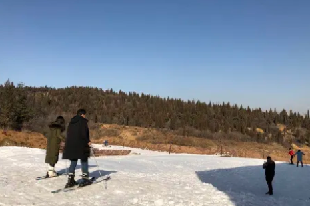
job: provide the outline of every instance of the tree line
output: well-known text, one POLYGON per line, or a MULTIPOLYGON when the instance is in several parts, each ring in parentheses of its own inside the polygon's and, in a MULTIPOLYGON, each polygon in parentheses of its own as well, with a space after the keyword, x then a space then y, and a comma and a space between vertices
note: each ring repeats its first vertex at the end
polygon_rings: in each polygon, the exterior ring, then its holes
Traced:
POLYGON ((0 125, 4 128, 10 128, 19 130, 23 127, 32 130, 40 131, 47 125, 47 121, 58 115, 62 115, 68 120, 73 116, 78 108, 85 108, 88 112, 87 116, 90 121, 94 123, 102 123, 144 127, 154 128, 166 130, 177 131, 184 136, 195 136, 205 138, 231 138, 231 134, 234 134, 234 140, 247 141, 289 143, 296 141, 302 143, 310 141, 310 123, 309 112, 304 116, 290 110, 288 113, 285 109, 279 112, 272 110, 264 111, 260 108, 256 109, 235 105, 229 103, 215 104, 211 102, 207 103, 199 101, 184 101, 180 99, 170 98, 163 98, 146 94, 139 94, 135 92, 126 93, 122 91, 117 92, 112 89, 104 90, 100 88, 86 87, 77 87, 75 86, 57 89, 49 87, 30 87, 20 83, 16 85, 9 80, 0 86, 0 125), (279 124, 285 125, 284 131, 279 131, 279 124))

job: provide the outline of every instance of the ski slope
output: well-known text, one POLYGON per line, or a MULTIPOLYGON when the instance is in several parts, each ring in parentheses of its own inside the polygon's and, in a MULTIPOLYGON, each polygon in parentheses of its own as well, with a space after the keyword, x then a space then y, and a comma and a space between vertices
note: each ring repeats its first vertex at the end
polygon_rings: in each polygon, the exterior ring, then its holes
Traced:
MULTIPOLYGON (((89 159, 91 176, 99 176, 96 160, 99 164, 99 168, 104 175, 110 174, 111 178, 105 186, 104 182, 65 193, 52 194, 51 191, 64 187, 66 180, 65 176, 36 181, 37 176, 45 175, 47 166, 44 162, 45 150, 17 147, 0 147, 0 205, 50 206, 61 205, 66 206, 81 205, 92 206, 101 205, 126 206, 130 205, 157 206, 201 206, 205 205, 220 206, 289 206, 293 205, 304 206, 310 206, 310 166, 298 167, 285 163, 276 162, 276 176, 274 182, 274 196, 266 196, 267 188, 262 167, 264 160, 212 156, 204 155, 172 154, 132 149, 135 155, 98 157, 89 159)), ((68 162, 61 159, 56 166, 56 171, 65 171, 68 162)), ((81 174, 78 162, 77 176, 81 174)), ((112 147, 108 149, 121 149, 121 147, 112 147)), ((100 144, 95 146, 101 148, 100 144)))

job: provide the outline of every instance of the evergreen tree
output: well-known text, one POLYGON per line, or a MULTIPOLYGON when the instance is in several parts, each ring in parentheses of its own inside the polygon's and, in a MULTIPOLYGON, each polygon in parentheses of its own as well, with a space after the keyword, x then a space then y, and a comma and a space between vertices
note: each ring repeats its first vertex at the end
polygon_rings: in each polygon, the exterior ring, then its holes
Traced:
MULTIPOLYGON (((172 130, 184 130, 189 136, 206 137, 210 138, 210 133, 216 133, 220 131, 224 131, 223 135, 230 139, 232 135, 226 135, 225 133, 233 132, 240 135, 236 140, 247 135, 246 140, 259 141, 265 141, 265 135, 270 133, 271 137, 268 139, 283 143, 283 138, 279 136, 278 131, 277 124, 284 124, 286 127, 294 129, 302 127, 300 131, 306 130, 310 130, 310 124, 309 113, 304 117, 297 113, 290 110, 289 116, 284 109, 278 114, 276 110, 262 111, 260 108, 256 109, 252 109, 248 106, 238 105, 231 106, 229 102, 220 104, 210 103, 206 103, 198 101, 183 101, 179 99, 167 98, 162 98, 143 93, 140 95, 135 92, 126 93, 121 91, 115 92, 112 89, 106 90, 88 87, 79 87, 75 86, 59 89, 44 87, 36 88, 19 85, 15 88, 14 84, 8 81, 5 84, 0 86, 0 125, 5 128, 12 127, 19 130, 23 123, 29 120, 35 125, 34 120, 47 120, 56 116, 54 115, 62 115, 68 118, 75 114, 76 110, 82 107, 86 109, 88 114, 88 119, 97 123, 110 123, 121 124, 131 126, 153 127, 161 129, 165 127, 172 130), (262 129, 265 133, 261 138, 257 136, 256 128, 262 129)), ((301 135, 297 138, 302 138, 306 135, 301 135)))
POLYGON ((31 110, 30 110, 28 105, 27 104, 27 96, 25 88, 24 90, 24 86, 21 82, 16 88, 13 83, 8 80, 4 85, 4 87, 0 90, 1 98, 0 104, 1 108, 0 115, 0 123, 3 128, 6 129, 9 127, 16 130, 21 130, 22 126, 25 121, 29 121, 32 116, 31 115, 31 110))
POLYGON ((15 99, 14 98, 14 94, 15 88, 13 83, 8 80, 7 80, 0 91, 0 98, 1 96, 0 105, 0 109, 1 107, 0 114, 0 124, 4 130, 11 126, 14 115, 13 111, 15 99))
POLYGON ((24 85, 22 84, 18 84, 17 88, 16 88, 14 93, 15 97, 15 103, 14 101, 13 111, 12 128, 17 130, 21 130, 22 126, 24 122, 29 121, 32 116, 31 110, 30 109, 27 104, 27 95, 25 90, 23 89, 24 85))

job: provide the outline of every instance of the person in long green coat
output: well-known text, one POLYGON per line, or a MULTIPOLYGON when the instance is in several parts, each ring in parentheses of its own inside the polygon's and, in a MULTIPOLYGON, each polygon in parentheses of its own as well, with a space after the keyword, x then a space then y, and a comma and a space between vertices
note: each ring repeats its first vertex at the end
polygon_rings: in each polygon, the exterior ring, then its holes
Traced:
POLYGON ((49 132, 47 135, 47 147, 46 152, 45 163, 49 164, 48 173, 47 171, 46 177, 54 177, 58 175, 55 170, 55 166, 58 161, 59 157, 60 144, 66 140, 62 134, 65 130, 65 120, 62 116, 58 116, 55 121, 50 123, 49 126, 49 132))

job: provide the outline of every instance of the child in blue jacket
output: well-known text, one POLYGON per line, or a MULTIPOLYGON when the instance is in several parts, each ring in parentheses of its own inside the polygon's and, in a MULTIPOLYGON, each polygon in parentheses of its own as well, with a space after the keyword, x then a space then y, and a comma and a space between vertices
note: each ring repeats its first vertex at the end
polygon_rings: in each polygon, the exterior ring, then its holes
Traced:
POLYGON ((299 164, 300 161, 301 163, 301 167, 303 167, 303 160, 302 159, 303 155, 306 155, 302 152, 300 151, 302 150, 297 150, 299 151, 294 154, 297 155, 297 168, 299 164))

